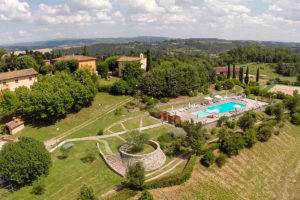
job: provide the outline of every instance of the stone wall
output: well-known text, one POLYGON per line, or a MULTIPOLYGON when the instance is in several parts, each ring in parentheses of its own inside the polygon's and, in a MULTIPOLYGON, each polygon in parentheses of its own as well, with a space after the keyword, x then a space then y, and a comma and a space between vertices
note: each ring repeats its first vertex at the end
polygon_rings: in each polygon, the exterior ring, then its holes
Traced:
POLYGON ((146 171, 149 171, 154 170, 160 167, 164 164, 166 160, 166 156, 165 155, 161 149, 158 143, 154 141, 150 140, 149 143, 149 145, 153 146, 155 149, 156 150, 148 154, 139 155, 135 155, 127 153, 127 149, 131 147, 133 145, 127 144, 126 144, 120 147, 119 152, 120 150, 120 155, 125 166, 127 168, 132 165, 138 162, 141 162, 143 165, 146 171))

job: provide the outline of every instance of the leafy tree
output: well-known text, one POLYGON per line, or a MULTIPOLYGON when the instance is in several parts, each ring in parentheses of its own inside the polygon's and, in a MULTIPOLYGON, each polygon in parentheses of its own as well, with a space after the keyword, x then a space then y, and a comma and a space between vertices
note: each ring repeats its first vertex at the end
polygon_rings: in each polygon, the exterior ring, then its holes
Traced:
POLYGON ((68 67, 69 68, 71 73, 75 72, 78 68, 79 66, 79 61, 74 59, 69 60, 67 61, 68 67))
POLYGON ((149 141, 150 137, 148 134, 144 133, 140 133, 139 131, 135 130, 133 131, 127 132, 125 136, 127 141, 128 142, 130 143, 134 143, 134 147, 131 147, 135 149, 135 152, 141 151, 143 146, 143 144, 145 144, 149 141))
POLYGON ((297 81, 300 81, 300 72, 297 76, 297 81))
POLYGON ((105 59, 105 62, 108 63, 109 67, 110 72, 111 71, 116 71, 114 70, 118 67, 117 62, 117 60, 121 57, 119 56, 111 56, 113 57, 109 57, 105 59))
POLYGON ((246 145, 242 135, 239 133, 226 133, 220 141, 220 149, 226 153, 226 154, 230 156, 235 155, 237 155, 239 150, 244 148, 245 146, 246 145))
POLYGON ((57 62, 56 61, 55 66, 56 70, 60 71, 64 71, 68 69, 68 62, 65 60, 61 60, 57 62))
POLYGON ((72 72, 72 73, 76 71, 79 65, 79 64, 78 60, 72 59, 70 60, 61 60, 56 63, 55 64, 55 68, 60 71, 68 71, 72 72))
POLYGON ((260 70, 259 66, 257 69, 256 76, 256 82, 259 82, 260 70))
POLYGON ((216 158, 216 161, 215 161, 218 167, 220 168, 226 164, 228 158, 226 154, 223 153, 219 153, 221 154, 216 158))
POLYGON ((142 163, 141 162, 137 162, 129 167, 127 172, 126 173, 126 178, 131 187, 138 189, 141 189, 145 180, 145 170, 142 163))
POLYGON ((300 113, 293 113, 291 117, 292 118, 291 122, 296 125, 300 125, 300 113))
POLYGON ((277 120, 281 120, 283 116, 284 108, 284 104, 282 103, 278 103, 274 105, 273 108, 273 112, 276 117, 277 120))
POLYGON ((235 79, 236 77, 236 71, 235 64, 233 64, 233 74, 232 78, 235 79))
POLYGON ((0 95, 0 113, 4 114, 5 116, 9 116, 14 114, 18 110, 20 103, 20 102, 16 94, 15 93, 8 90, 7 89, 1 97, 0 95))
POLYGON ((77 200, 96 200, 96 198, 94 194, 93 188, 88 186, 85 183, 81 188, 80 192, 78 193, 77 200))
POLYGON ((234 84, 232 80, 228 79, 224 81, 223 84, 223 89, 228 90, 233 88, 234 86, 234 84))
POLYGON ((51 160, 50 153, 46 149, 43 143, 34 139, 26 137, 20 137, 18 142, 13 142, 5 144, 0 152, 0 173, 9 179, 13 182, 19 185, 22 185, 33 181, 42 175, 48 175, 51 164, 51 160))
POLYGON ((37 71, 39 71, 39 67, 36 61, 33 57, 29 55, 24 55, 26 56, 21 56, 16 59, 16 65, 17 69, 25 69, 32 68, 36 70, 37 71))
POLYGON ((123 74, 122 79, 126 81, 128 85, 130 90, 129 92, 132 93, 136 90, 140 83, 142 79, 143 74, 143 70, 141 68, 141 64, 138 62, 126 62, 125 65, 125 67, 123 71, 123 74))
POLYGON ((103 78, 107 79, 109 70, 109 66, 108 63, 104 62, 100 62, 99 64, 98 62, 97 69, 97 70, 101 76, 103 78))
POLYGON ((246 129, 250 129, 253 128, 254 125, 257 119, 256 113, 248 111, 249 112, 246 112, 243 116, 239 118, 238 123, 238 124, 241 128, 241 129, 245 131, 246 129))
POLYGON ((253 129, 248 129, 244 132, 243 137, 245 142, 245 146, 248 148, 251 148, 257 141, 257 134, 255 130, 253 129))
POLYGON ((249 67, 247 66, 245 80, 245 84, 248 84, 249 82, 249 67))
POLYGON ((227 73, 227 79, 230 79, 231 74, 229 73, 231 73, 230 70, 230 63, 228 63, 227 66, 228 66, 227 73))
POLYGON ((152 68, 152 53, 150 49, 147 49, 147 61, 146 70, 147 72, 151 70, 152 68))
POLYGON ((239 73, 239 80, 242 84, 243 82, 243 78, 244 80, 243 73, 243 69, 241 66, 239 73))
POLYGON ((216 158, 213 152, 211 151, 207 151, 201 159, 201 161, 199 162, 203 163, 201 164, 207 167, 209 167, 215 162, 216 158))
POLYGON ((140 198, 138 199, 141 200, 154 200, 154 199, 150 192, 146 190, 143 190, 140 198))
POLYGON ((54 66, 50 64, 46 65, 44 65, 40 67, 39 72, 39 73, 44 75, 48 74, 52 74, 52 73, 54 70, 54 66))
POLYGON ((130 92, 129 86, 128 85, 126 81, 122 80, 119 80, 115 82, 114 83, 111 90, 112 90, 113 93, 120 94, 129 94, 130 92))
POLYGON ((88 52, 87 47, 88 46, 84 45, 84 50, 83 54, 84 56, 88 56, 88 52))
POLYGON ((258 127, 257 139, 262 142, 265 142, 269 140, 269 139, 272 135, 272 127, 271 129, 270 125, 266 124, 261 124, 259 128, 258 127))
POLYGON ((4 48, 0 48, 0 59, 1 59, 3 55, 7 53, 6 49, 4 48))

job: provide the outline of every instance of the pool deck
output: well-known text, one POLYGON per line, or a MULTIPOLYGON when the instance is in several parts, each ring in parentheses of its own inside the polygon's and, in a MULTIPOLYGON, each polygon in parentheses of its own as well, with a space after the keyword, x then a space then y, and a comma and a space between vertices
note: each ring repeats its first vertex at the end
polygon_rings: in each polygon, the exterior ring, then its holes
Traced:
POLYGON ((217 121, 220 117, 224 116, 228 116, 229 117, 249 110, 253 110, 267 105, 268 103, 256 100, 245 98, 229 97, 225 100, 218 100, 218 101, 214 103, 211 100, 210 103, 206 105, 194 104, 189 107, 185 107, 177 108, 172 111, 168 111, 175 114, 175 112, 177 116, 180 116, 182 121, 188 121, 192 120, 195 122, 201 122, 204 124, 211 123, 217 121), (232 111, 219 114, 216 113, 209 116, 203 117, 198 117, 191 113, 196 112, 201 110, 206 112, 206 108, 222 104, 228 103, 229 102, 233 102, 245 105, 245 107, 240 108, 235 111, 232 111))

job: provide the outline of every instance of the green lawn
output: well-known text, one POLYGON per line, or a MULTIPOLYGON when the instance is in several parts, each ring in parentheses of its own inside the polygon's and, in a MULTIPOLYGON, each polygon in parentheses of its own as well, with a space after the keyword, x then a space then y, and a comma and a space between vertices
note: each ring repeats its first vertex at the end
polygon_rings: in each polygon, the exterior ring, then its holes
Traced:
MULTIPOLYGON (((256 75, 257 69, 257 67, 260 67, 260 75, 267 75, 267 78, 270 79, 274 79, 277 77, 278 77, 282 80, 288 80, 292 82, 296 81, 296 76, 290 77, 284 76, 276 73, 274 67, 272 67, 272 64, 264 63, 250 63, 248 64, 239 64, 235 66, 240 67, 244 67, 244 73, 246 73, 246 67, 249 66, 249 74, 256 75)), ((260 80, 262 80, 261 78, 260 80)))
POLYGON ((152 145, 146 144, 141 145, 143 146, 141 151, 137 152, 132 151, 132 148, 128 149, 127 152, 133 154, 138 155, 147 154, 153 152, 155 150, 154 147, 150 146, 152 145))
POLYGON ((142 123, 143 128, 144 127, 159 123, 161 123, 160 120, 153 119, 152 117, 148 116, 144 117, 143 116, 142 123))
POLYGON ((134 119, 133 119, 123 122, 123 124, 126 128, 128 130, 132 130, 140 127, 140 118, 136 118, 134 119))
MULTIPOLYGON (((119 138, 117 137, 112 137, 108 138, 102 139, 108 142, 111 150, 112 150, 113 153, 119 153, 119 148, 124 144, 126 143, 119 138)), ((102 151, 102 148, 101 149, 102 151)))
POLYGON ((101 85, 113 85, 114 83, 115 82, 121 79, 118 77, 112 76, 111 75, 109 80, 105 80, 104 78, 99 79, 100 86, 101 85))
POLYGON ((31 125, 26 125, 25 129, 19 133, 13 136, 9 136, 9 138, 13 138, 21 136, 26 136, 33 137, 38 140, 43 141, 50 139, 64 132, 73 128, 90 119, 95 117, 108 110, 114 105, 130 97, 127 96, 115 96, 105 93, 98 93, 94 101, 90 107, 84 108, 80 111, 78 113, 70 114, 64 119, 58 121, 54 124, 40 127, 36 127, 31 125), (98 105, 101 104, 101 106, 98 105))
POLYGON ((119 124, 116 125, 109 129, 111 130, 111 131, 115 133, 119 132, 124 131, 123 127, 119 124))
POLYGON ((106 192, 115 186, 121 183, 124 179, 117 175, 108 168, 99 155, 96 145, 96 142, 86 141, 82 142, 72 142, 76 145, 70 150, 69 158, 60 161, 57 157, 60 153, 59 149, 51 154, 53 163, 53 165, 50 170, 50 174, 46 179, 46 190, 45 194, 41 196, 37 196, 30 194, 32 187, 30 186, 24 187, 18 191, 8 195, 5 199, 14 200, 27 200, 43 199, 64 200, 75 199, 82 185, 86 184, 93 187, 94 192, 97 197, 106 192), (80 159, 88 154, 88 153, 92 153, 96 159, 93 163, 83 163, 80 159))
POLYGON ((150 135, 150 139, 157 141, 157 138, 165 133, 167 133, 171 131, 172 129, 173 128, 167 125, 164 125, 162 126, 150 129, 143 131, 143 133, 146 133, 150 135))

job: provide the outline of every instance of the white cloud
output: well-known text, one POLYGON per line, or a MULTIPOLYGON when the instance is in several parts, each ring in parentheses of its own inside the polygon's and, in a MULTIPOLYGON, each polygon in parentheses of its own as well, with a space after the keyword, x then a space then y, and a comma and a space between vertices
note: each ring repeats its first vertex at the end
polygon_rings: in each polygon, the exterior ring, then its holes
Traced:
POLYGON ((111 9, 112 7, 112 5, 110 1, 108 0, 67 0, 68 5, 73 8, 79 10, 105 10, 107 11, 111 9))
POLYGON ((108 16, 106 12, 103 12, 101 11, 96 13, 96 18, 97 22, 103 23, 106 24, 111 24, 115 23, 110 16, 108 16))
POLYGON ((67 5, 63 5, 49 6, 45 4, 39 4, 39 9, 36 14, 36 18, 39 22, 51 24, 75 24, 81 25, 88 24, 92 19, 88 12, 86 11, 77 11, 71 10, 69 6, 67 5))
POLYGON ((30 7, 28 3, 24 1, 25 2, 21 2, 18 0, 0 0, 0 20, 8 21, 17 20, 29 20, 31 17, 31 13, 29 9, 30 7))

